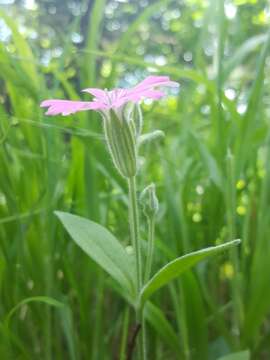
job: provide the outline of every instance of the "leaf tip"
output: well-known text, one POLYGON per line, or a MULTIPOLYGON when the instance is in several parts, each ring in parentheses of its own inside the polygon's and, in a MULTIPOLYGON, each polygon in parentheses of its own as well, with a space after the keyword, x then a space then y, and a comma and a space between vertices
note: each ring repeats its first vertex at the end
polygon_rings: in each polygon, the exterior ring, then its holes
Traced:
POLYGON ((237 245, 239 245, 240 244, 242 240, 240 239, 236 239, 232 241, 232 244, 237 245))
POLYGON ((59 219, 61 219, 63 212, 61 211, 55 210, 54 213, 59 219))

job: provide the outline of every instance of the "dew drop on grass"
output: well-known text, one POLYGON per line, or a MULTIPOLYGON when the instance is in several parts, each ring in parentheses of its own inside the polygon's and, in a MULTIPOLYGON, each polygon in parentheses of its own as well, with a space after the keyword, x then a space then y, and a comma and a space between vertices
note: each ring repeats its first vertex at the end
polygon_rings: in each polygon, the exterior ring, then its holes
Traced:
POLYGON ((230 3, 226 3, 228 4, 225 4, 225 14, 228 19, 232 19, 235 18, 235 17, 237 13, 237 8, 234 4, 230 3))
POLYGON ((237 190, 242 190, 244 188, 246 184, 244 180, 242 179, 241 179, 237 181, 236 186, 237 190))
POLYGON ((201 222, 202 218, 201 214, 198 212, 197 212, 193 214, 192 218, 193 222, 197 223, 201 222))
POLYGON ((196 191, 198 195, 202 195, 204 193, 204 189, 201 185, 197 185, 196 187, 196 191))
POLYGON ((225 96, 230 100, 234 100, 236 96, 236 93, 234 89, 230 88, 229 88, 225 90, 225 96))
POLYGON ((32 281, 31 279, 27 281, 27 287, 30 291, 31 290, 34 288, 34 284, 33 279, 32 281))
POLYGON ((236 211, 238 215, 243 216, 246 214, 246 207, 242 205, 241 205, 237 207, 236 211))
POLYGON ((126 252, 130 255, 134 253, 133 247, 129 245, 130 246, 126 246, 125 251, 126 249, 126 252))
POLYGON ((62 270, 60 269, 58 269, 57 273, 57 277, 60 281, 61 280, 64 278, 64 274, 62 270))
POLYGON ((232 279, 234 275, 234 268, 231 262, 227 261, 221 266, 220 270, 220 274, 221 278, 228 279, 232 279))

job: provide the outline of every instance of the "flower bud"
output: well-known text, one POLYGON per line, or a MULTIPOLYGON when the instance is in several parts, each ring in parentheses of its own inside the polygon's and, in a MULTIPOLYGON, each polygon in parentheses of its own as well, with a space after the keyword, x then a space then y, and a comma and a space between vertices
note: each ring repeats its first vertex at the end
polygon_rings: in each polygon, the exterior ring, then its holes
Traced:
POLYGON ((137 171, 137 154, 136 141, 134 131, 130 121, 126 116, 124 111, 120 112, 116 112, 112 109, 108 112, 103 114, 103 120, 105 136, 109 151, 112 157, 113 162, 115 166, 119 172, 123 177, 129 178, 135 176, 137 171))
POLYGON ((161 139, 163 139, 165 136, 164 132, 160 130, 156 130, 150 133, 147 133, 139 136, 138 141, 138 145, 140 146, 146 143, 161 139))
POLYGON ((131 114, 133 121, 135 127, 136 137, 140 136, 142 130, 143 122, 143 117, 140 105, 137 102, 134 106, 133 110, 131 114))
POLYGON ((149 218, 153 217, 157 214, 159 207, 159 203, 156 195, 155 188, 155 184, 152 183, 146 187, 142 192, 140 196, 140 202, 142 205, 145 216, 149 218))

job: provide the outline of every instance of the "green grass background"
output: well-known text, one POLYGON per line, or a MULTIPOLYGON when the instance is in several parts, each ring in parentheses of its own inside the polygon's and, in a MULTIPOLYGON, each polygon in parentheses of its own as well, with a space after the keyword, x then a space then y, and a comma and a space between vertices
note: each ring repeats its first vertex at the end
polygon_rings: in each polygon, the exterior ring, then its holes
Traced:
MULTIPOLYGON (((123 360, 127 333, 135 319, 112 282, 72 241, 60 225, 53 213, 56 209, 85 216, 108 227, 124 244, 129 245, 128 233, 126 185, 114 169, 105 147, 99 114, 84 112, 68 117, 46 117, 39 105, 42 100, 55 97, 75 99, 84 98, 79 90, 85 87, 109 88, 120 85, 130 86, 150 73, 169 75, 181 84, 178 96, 172 94, 160 102, 144 104, 144 131, 162 129, 166 135, 164 140, 143 147, 139 179, 139 190, 152 181, 156 183, 160 206, 156 235, 155 269, 186 252, 238 238, 242 239, 241 248, 204 263, 155 295, 153 305, 147 311, 150 359, 218 359, 226 354, 249 350, 250 359, 269 359, 270 355, 270 205, 269 56, 269 5, 266 1, 244 0, 225 1, 220 0, 204 1, 194 0, 176 1, 126 2, 98 0, 77 2, 86 9, 66 19, 61 13, 52 18, 45 2, 36 2, 38 8, 23 8, 21 4, 0 5, 0 24, 10 35, 0 41, 0 338, 0 359, 118 359, 120 352, 123 360), (36 39, 19 24, 22 16, 26 26, 39 33, 36 39), (70 40, 73 33, 83 35, 83 41, 76 45, 70 40), (54 56, 52 50, 61 47, 60 55, 54 56)), ((146 239, 146 227, 142 218, 142 236, 146 239)), ((248 359, 248 352, 232 359, 248 359)))

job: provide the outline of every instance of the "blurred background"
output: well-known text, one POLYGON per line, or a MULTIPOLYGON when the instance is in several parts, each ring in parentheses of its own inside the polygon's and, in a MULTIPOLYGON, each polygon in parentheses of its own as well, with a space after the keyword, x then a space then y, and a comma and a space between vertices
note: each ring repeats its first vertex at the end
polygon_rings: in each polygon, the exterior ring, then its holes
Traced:
MULTIPOLYGON (((237 238, 243 239, 238 250, 203 263, 155 295, 146 315, 149 335, 149 359, 238 360, 270 359, 270 166, 270 76, 269 40, 270 6, 267 0, 113 0, 60 0, 0 0, 0 334, 0 358, 5 359, 125 359, 126 334, 134 323, 133 314, 108 278, 73 242, 62 228, 52 212, 57 209, 85 216, 108 227, 125 245, 129 244, 128 232, 126 186, 113 167, 104 144, 100 116, 89 111, 66 117, 46 117, 39 105, 42 100, 50 98, 71 99, 90 99, 79 91, 86 87, 112 88, 116 86, 130 87, 150 74, 168 75, 180 84, 180 94, 171 93, 160 102, 144 101, 144 131, 160 129, 166 133, 165 139, 145 146, 141 151, 140 191, 150 182, 155 182, 160 202, 156 235, 156 269, 178 256, 191 251, 237 238)), ((141 219, 142 236, 146 238, 146 223, 141 219)))

